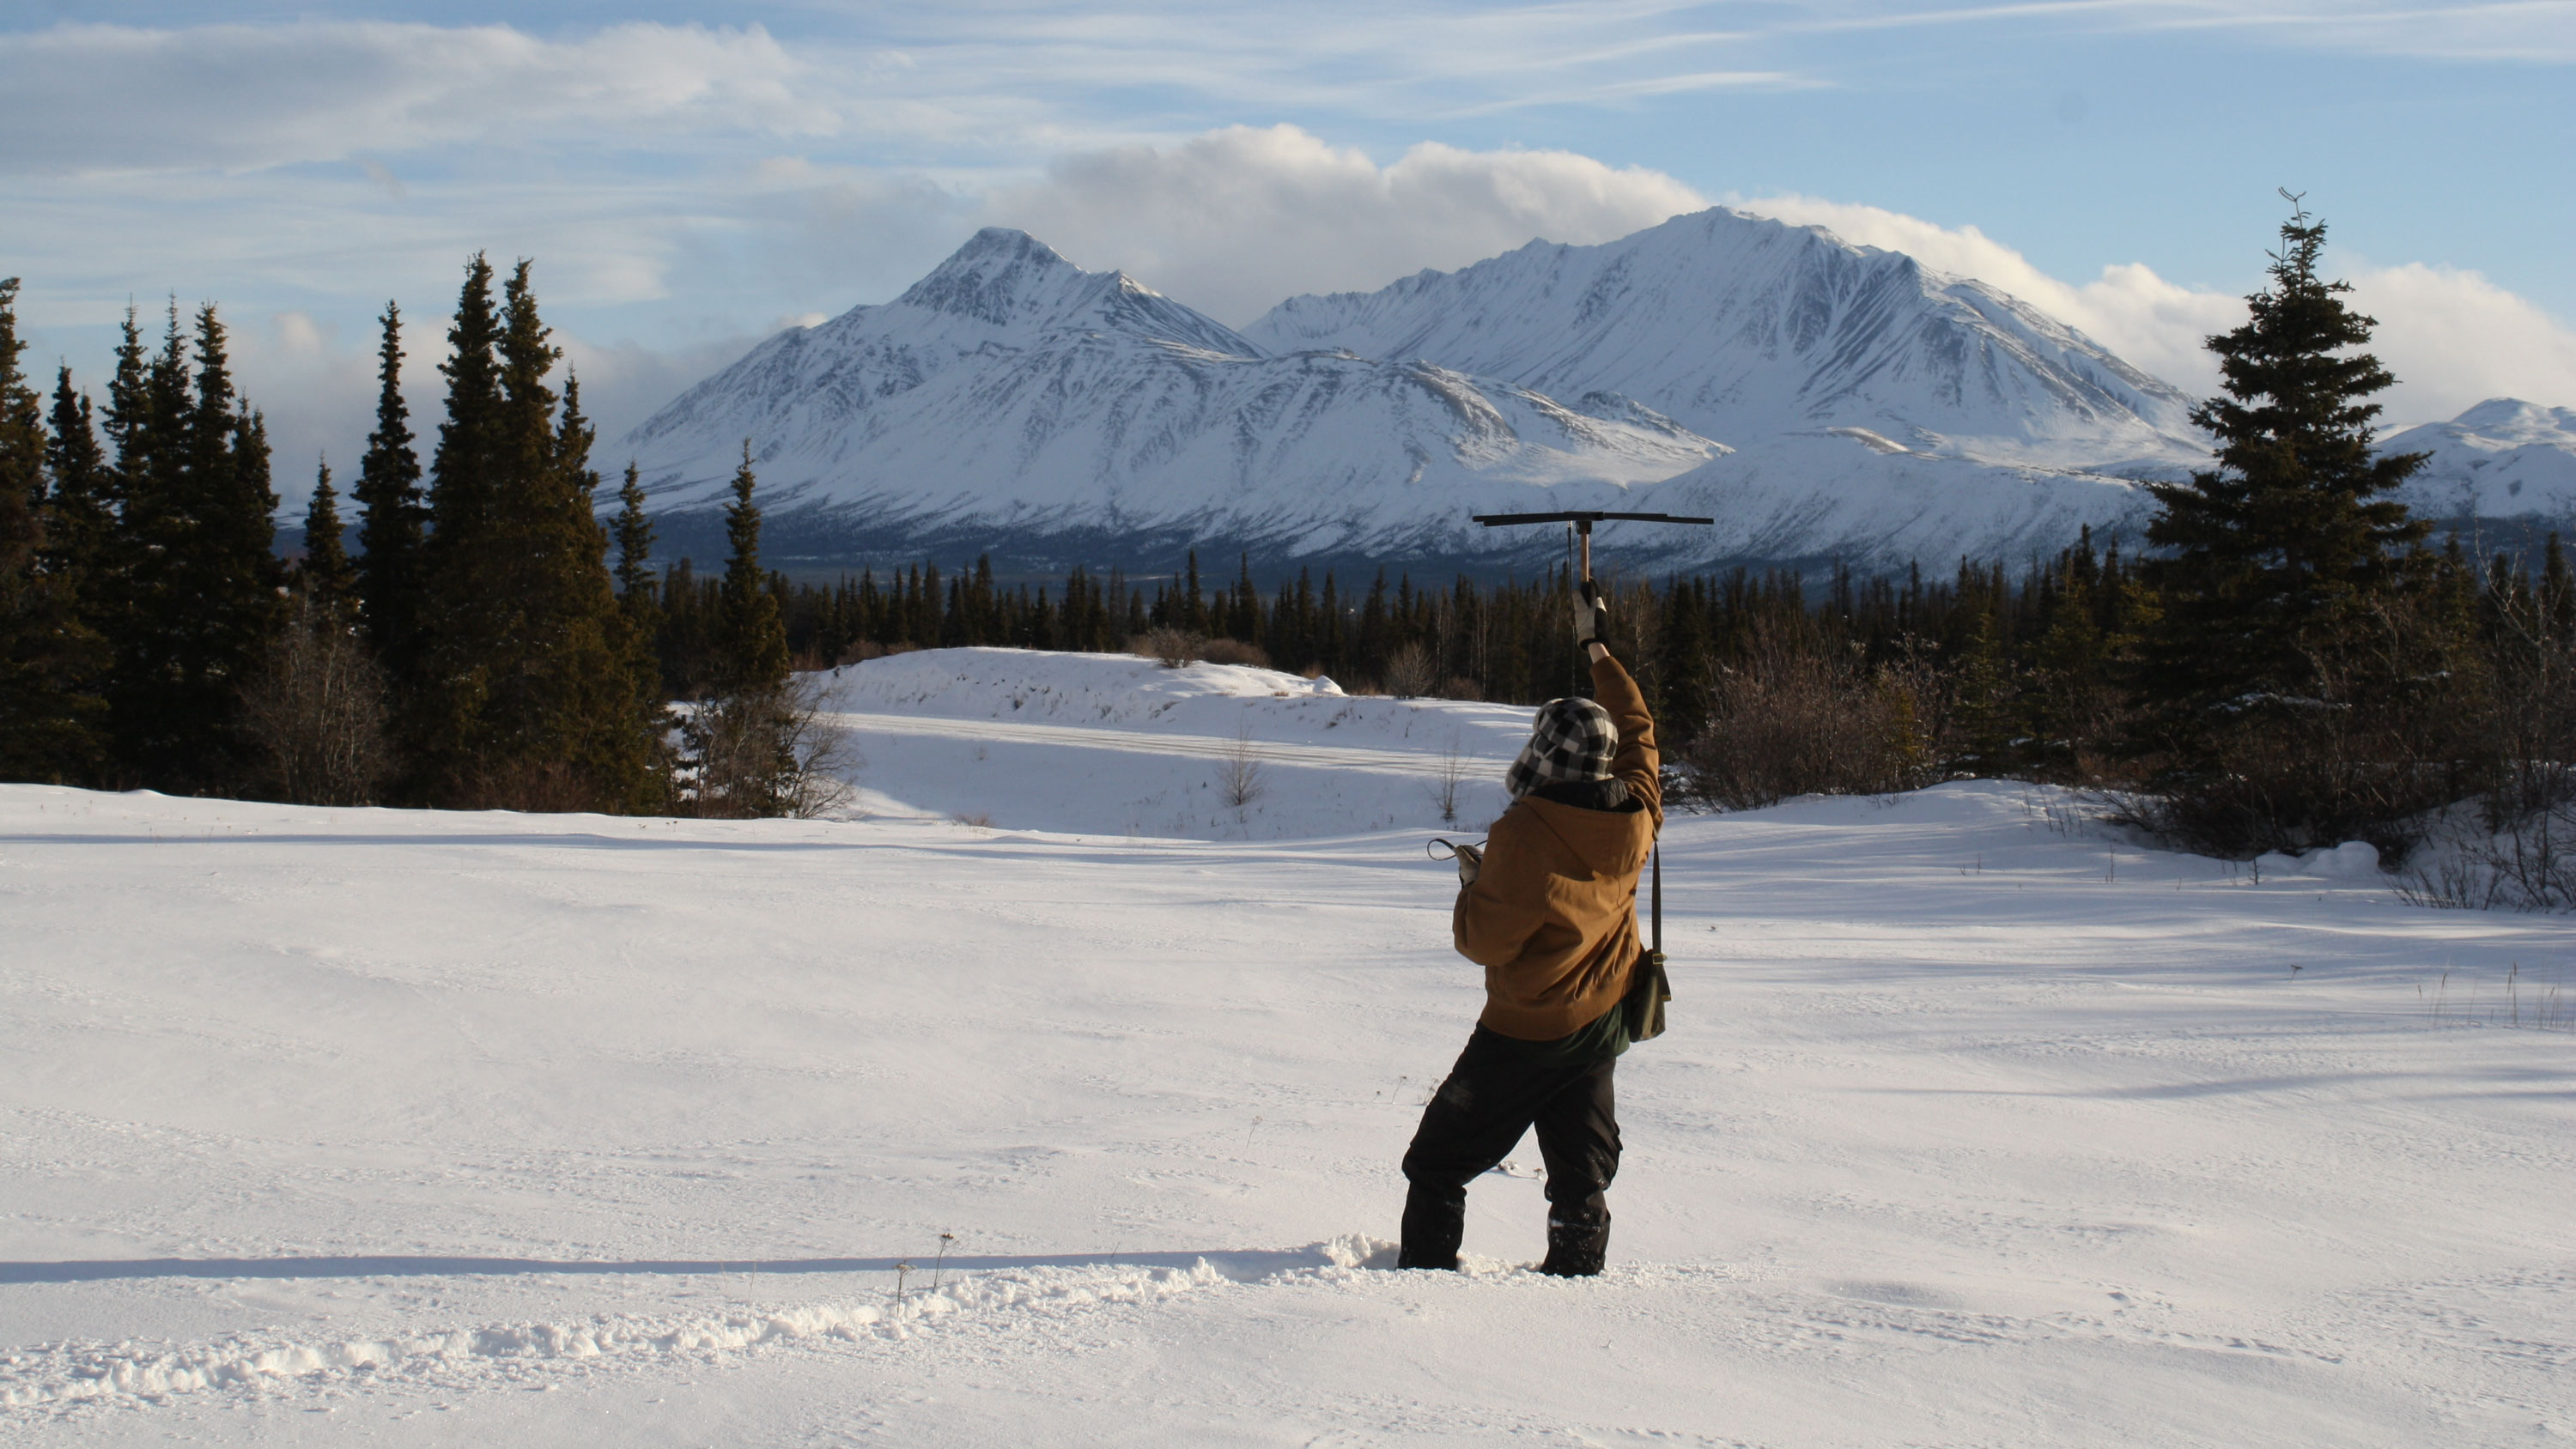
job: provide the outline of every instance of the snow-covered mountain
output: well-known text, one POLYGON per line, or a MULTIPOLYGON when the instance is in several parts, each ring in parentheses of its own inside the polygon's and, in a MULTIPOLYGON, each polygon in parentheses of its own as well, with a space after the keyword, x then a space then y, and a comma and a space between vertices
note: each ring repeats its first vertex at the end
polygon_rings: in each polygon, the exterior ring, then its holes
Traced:
POLYGON ((1595 394, 1568 406, 1524 388, 1419 362, 1392 363, 1324 350, 1276 357, 1214 321, 1117 273, 1084 272, 1024 232, 987 228, 898 299, 777 336, 651 417, 615 450, 637 458, 659 510, 691 513, 715 506, 748 438, 770 515, 796 548, 882 549, 981 537, 1025 553, 1135 539, 1224 543, 1268 554, 1457 552, 1474 547, 1468 513, 1499 508, 1626 508, 1633 490, 1697 466, 1725 449, 1622 397, 1595 394))
POLYGON ((2399 494, 2419 514, 2436 518, 2576 520, 2576 409, 2546 407, 2517 399, 2501 398, 2484 401, 2449 420, 2406 429, 2382 439, 2383 452, 2429 452, 2427 463, 2399 494))
MULTIPOLYGON (((1632 528, 1607 540, 1638 566, 1840 560, 1866 570, 2053 552, 2083 527, 2134 538, 2153 509, 2139 479, 2179 476, 2208 460, 2181 393, 1991 285, 1934 272, 1909 257, 1719 208, 1593 247, 1538 242, 1453 273, 1425 272, 1375 293, 1292 298, 1240 333, 1117 272, 1087 272, 1022 232, 987 228, 896 300, 778 335, 660 411, 607 455, 634 457, 682 542, 708 526, 748 438, 780 557, 990 550, 1025 560, 1168 561, 1190 546, 1264 557, 1495 560, 1554 546, 1534 533, 1493 534, 1469 524, 1471 512, 1599 508, 1712 514, 1716 529, 1632 528)), ((2576 512, 2576 413, 2500 399, 2385 443, 2437 455, 2406 498, 2435 517, 2561 517, 2576 512)))
POLYGON ((1797 227, 1722 208, 1682 216, 1614 242, 1579 247, 1539 241, 1455 272, 1424 271, 1375 293, 1293 297, 1244 330, 1253 341, 1275 350, 1326 346, 1391 359, 1425 358, 1561 396, 1619 391, 1701 433, 1742 447, 1763 438, 1835 427, 1863 428, 1921 453, 2114 474, 2170 476, 2206 457, 2183 395, 2051 318, 1984 283, 1941 274, 1900 253, 1849 244, 1821 227, 1797 227))

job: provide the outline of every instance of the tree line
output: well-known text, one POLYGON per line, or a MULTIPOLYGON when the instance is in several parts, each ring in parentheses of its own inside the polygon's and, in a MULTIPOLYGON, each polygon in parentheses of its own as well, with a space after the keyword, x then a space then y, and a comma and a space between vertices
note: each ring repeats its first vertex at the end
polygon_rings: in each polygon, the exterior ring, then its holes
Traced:
MULTIPOLYGON (((440 805, 755 813, 811 806, 829 739, 790 674, 928 646, 992 645, 1216 659, 1331 675, 1351 691, 1533 703, 1579 688, 1565 571, 1499 582, 1298 574, 1260 587, 1240 556, 1232 578, 1137 578, 1078 566, 1047 583, 997 582, 989 559, 796 584, 761 568, 749 442, 735 482, 723 573, 653 565, 653 529, 631 464, 605 528, 576 379, 548 385, 557 361, 522 262, 505 280, 475 257, 451 327, 445 411, 425 468, 402 400, 399 310, 385 310, 378 412, 354 489, 359 550, 347 555, 328 469, 318 478, 300 562, 271 556, 269 455, 259 414, 235 393, 212 306, 147 347, 130 314, 102 409, 59 373, 49 409, 20 373, 12 282, 0 291, 0 772, 14 779, 440 805)), ((2030 778, 2117 791, 2137 820, 2179 843, 2233 857, 2366 838, 2394 857, 2463 801, 2491 828, 2576 819, 2576 583, 2554 535, 2538 563, 2429 545, 2427 526, 2389 496, 2424 460, 2375 450, 2376 395, 2394 381, 2365 348, 2373 327, 2320 272, 2324 223, 2294 215, 2243 326, 2211 340, 2225 387, 2193 416, 2219 443, 2212 468, 2151 489, 2160 508, 2140 541, 2079 539, 2053 558, 1814 582, 1788 572, 1611 578, 1613 629, 1660 720, 1683 794, 1733 807, 1818 791, 1888 791, 1961 776, 2030 778)))
POLYGON ((291 567, 274 555, 276 497, 263 417, 235 388, 219 311, 203 305, 184 328, 174 303, 158 347, 148 344, 130 307, 102 407, 59 367, 49 409, 25 376, 13 278, 0 288, 0 778, 193 794, 258 794, 311 803, 387 802, 454 807, 763 813, 802 786, 781 772, 806 719, 790 706, 784 625, 757 559, 759 522, 747 452, 727 517, 735 555, 715 589, 715 669, 684 718, 672 715, 661 686, 660 619, 646 577, 652 533, 631 468, 615 524, 622 579, 611 574, 577 377, 549 384, 562 355, 541 317, 527 261, 502 278, 480 254, 470 260, 450 330, 444 408, 425 466, 400 385, 404 360, 398 305, 383 312, 377 413, 354 484, 359 551, 346 551, 339 493, 323 463, 306 519, 307 551, 291 567), (757 719, 771 732, 763 750, 732 739, 757 719))

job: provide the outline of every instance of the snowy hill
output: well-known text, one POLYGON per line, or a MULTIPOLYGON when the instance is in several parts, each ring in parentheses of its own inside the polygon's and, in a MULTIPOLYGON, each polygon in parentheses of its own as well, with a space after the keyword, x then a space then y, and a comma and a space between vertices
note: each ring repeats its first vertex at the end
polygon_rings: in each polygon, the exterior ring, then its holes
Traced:
POLYGON ((2529 518, 2576 523, 2576 409, 2545 407, 2516 399, 2485 400, 2449 421, 2422 425, 2389 435, 2380 442, 2384 453, 2427 452, 2432 457, 2399 495, 2420 515, 2438 518, 2529 518))
POLYGON ((673 402, 608 452, 637 458, 659 511, 704 511, 719 503, 745 438, 751 441, 772 520, 788 551, 912 547, 948 537, 1045 552, 1056 539, 1223 541, 1268 555, 1336 551, 1397 555, 1452 545, 1477 509, 1622 507, 1630 489, 1695 467, 1724 449, 1618 397, 1567 406, 1519 387, 1431 366, 1321 353, 1272 357, 1230 330, 1115 273, 1085 273, 1024 233, 988 228, 898 299, 780 335, 673 402))
MULTIPOLYGON (((2049 317, 1982 282, 1943 275, 1902 254, 1848 244, 1821 227, 1798 227, 1716 207, 1598 246, 1538 242, 1452 273, 1426 271, 1374 293, 1293 297, 1244 330, 1254 341, 1275 349, 1327 347, 1392 359, 1426 358, 1566 397, 1601 389, 1628 395, 1703 434, 1741 447, 1766 437, 1833 427, 1862 428, 1924 453, 2100 472, 2167 474, 2204 456, 2183 395, 2049 317)), ((1808 480, 1822 494, 1835 486, 1829 473, 1808 480)))
POLYGON ((870 662, 840 677, 844 706, 915 730, 869 727, 868 819, 736 822, 293 807, 0 785, 0 1142, 0 1445, 601 1444, 1701 1444, 2310 1449, 2549 1442, 2576 1419, 2576 1323, 2563 1235, 2569 1136, 2562 923, 2540 916, 2411 910, 2340 852, 2245 871, 2130 845, 2066 793, 1991 781, 1672 822, 1664 842, 1673 1029, 1617 1067, 1623 1137, 1609 1272, 1585 1283, 1540 1277, 1543 1170, 1526 1142, 1471 1188, 1465 1274, 1380 1272, 1401 1209, 1403 1145, 1479 1009, 1481 971, 1450 950, 1451 870, 1425 859, 1418 815, 1377 830, 1318 814, 1292 839, 1182 839, 957 825, 920 801, 1116 803, 1101 774, 1129 754, 1173 780, 1215 762, 1174 744, 1248 737, 1398 799, 1427 721, 1490 757, 1527 713, 1404 708, 1265 673, 968 651, 870 662))
POLYGON ((869 809, 979 819, 999 828, 1124 835, 1240 839, 1299 838, 1392 827, 1478 830, 1508 804, 1501 775, 1530 729, 1531 709, 1486 703, 1348 696, 1334 683, 1263 669, 1198 662, 1175 670, 1131 656, 970 648, 917 651, 844 667, 827 675, 826 700, 870 761, 861 777, 869 809), (1227 801, 1229 766, 1249 798, 1227 801))

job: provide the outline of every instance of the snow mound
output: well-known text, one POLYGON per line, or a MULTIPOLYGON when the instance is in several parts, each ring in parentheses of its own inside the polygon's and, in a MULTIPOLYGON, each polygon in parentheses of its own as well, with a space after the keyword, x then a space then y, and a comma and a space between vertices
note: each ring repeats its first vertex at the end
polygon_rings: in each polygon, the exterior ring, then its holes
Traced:
POLYGON ((1175 669, 1133 656, 969 647, 919 651, 843 667, 822 680, 825 705, 852 735, 867 763, 853 779, 869 814, 921 813, 1001 828, 1069 833, 1221 839, 1312 838, 1393 828, 1476 829, 1506 807, 1502 773, 1528 734, 1532 711, 1512 705, 1347 695, 1332 681, 1243 666, 1196 663, 1175 669))
POLYGON ((2262 875, 2286 877, 2295 875, 2321 879, 2364 881, 2375 880, 2381 873, 2379 851, 2373 846, 2363 841, 2349 841, 2333 847, 2311 850, 2295 856, 2277 852, 2268 852, 2256 858, 2255 865, 2262 875))
POLYGON ((1154 719, 1185 703, 1219 699, 1342 699, 1345 693, 1329 678, 1308 679, 1272 669, 1198 662, 1175 669, 1134 655, 1074 653, 981 647, 914 651, 832 670, 830 692, 842 709, 893 710, 960 718, 1022 718, 1084 723, 1125 723, 1154 719))

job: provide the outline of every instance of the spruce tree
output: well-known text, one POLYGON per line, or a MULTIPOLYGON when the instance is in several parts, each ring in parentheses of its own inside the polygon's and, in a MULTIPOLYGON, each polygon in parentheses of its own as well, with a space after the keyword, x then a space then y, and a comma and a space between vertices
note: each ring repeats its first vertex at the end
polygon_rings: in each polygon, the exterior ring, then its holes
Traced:
POLYGON ((2172 552, 2155 569, 2168 594, 2170 614, 2154 677, 2160 693, 2195 710, 2262 694, 2296 694, 2311 684, 2309 649, 2346 629, 2364 604, 2397 584, 2401 551, 2425 537, 2427 525, 2409 518, 2404 505, 2383 497, 2421 467, 2426 455, 2375 456, 2373 422, 2382 408, 2367 399, 2395 381, 2372 354, 2350 350, 2367 344, 2375 321, 2344 306, 2348 285, 2317 273, 2327 228, 2301 212, 2282 226, 2283 250, 2273 255, 2270 287, 2248 298, 2251 317, 2237 330, 2207 341, 2220 360, 2225 393, 2194 410, 2193 421, 2217 437, 2217 467, 2181 483, 2150 483, 2161 510, 2149 526, 2149 542, 2172 552))
MULTIPOLYGON (((578 377, 567 375, 548 471, 553 512, 544 522, 548 588, 558 648, 551 667, 562 692, 553 706, 567 728, 563 744, 600 808, 623 812, 662 809, 665 796, 658 694, 641 662, 649 653, 652 640, 632 635, 606 563, 607 535, 598 522, 595 495, 601 479, 588 462, 596 431, 580 409, 578 377)), ((518 278, 523 288, 527 265, 522 262, 518 278)))
POLYGON ((672 723, 666 702, 660 646, 664 620, 649 559, 656 531, 647 513, 637 465, 630 460, 623 477, 613 535, 619 556, 615 574, 625 667, 636 712, 636 731, 650 753, 647 783, 637 808, 654 811, 668 809, 670 763, 665 740, 672 723))
POLYGON ((761 516, 752 499, 756 483, 747 439, 726 512, 730 552, 727 569, 716 591, 714 694, 692 713, 685 730, 693 769, 692 805, 698 813, 735 817, 802 813, 812 798, 811 787, 824 777, 812 758, 815 718, 812 706, 788 687, 790 661, 782 611, 757 558, 761 516))
POLYGON ((47 453, 49 492, 39 515, 39 564, 60 614, 55 623, 56 654, 48 667, 56 697, 58 727, 44 767, 48 778, 91 784, 102 780, 108 760, 106 691, 112 659, 109 635, 121 589, 112 544, 116 527, 114 479, 98 441, 90 398, 74 388, 68 365, 57 372, 47 453))
POLYGON ((2357 704, 2382 705, 2407 671, 2358 647, 2404 602, 2413 552, 2428 528, 2386 495, 2423 465, 2425 454, 2378 455, 2374 448, 2375 401, 2395 379, 2364 347, 2376 323, 2345 306, 2346 284, 2319 275, 2327 228, 2300 209, 2283 225, 2265 289, 2249 297, 2249 320, 2206 344, 2219 356, 2224 392, 2195 409, 2192 419, 2217 439, 2216 466, 2182 483, 2149 483, 2160 506, 2147 538, 2167 554, 2148 565, 2165 603, 2140 670, 2147 746, 2165 762, 2157 780, 2178 813, 2168 823, 2187 843, 2231 853, 2306 846, 2322 835, 2368 829, 2375 808, 2355 796, 2366 789, 2343 768, 2357 704))
POLYGON ((730 550, 720 593, 721 611, 717 689, 721 695, 771 694, 786 685, 790 666, 784 623, 758 560, 761 513, 752 500, 756 481, 748 439, 731 489, 735 500, 724 509, 730 550))
POLYGON ((653 606, 655 579, 650 567, 650 552, 657 532, 645 508, 646 496, 641 486, 638 466, 631 460, 626 468, 619 494, 621 508, 614 523, 614 539, 620 556, 615 575, 619 596, 632 617, 637 609, 653 606))
POLYGON ((56 544, 64 524, 48 479, 56 449, 47 435, 41 397, 29 384, 20 364, 25 346, 15 319, 19 279, 0 279, 0 779, 73 784, 92 778, 102 761, 99 728, 105 704, 96 692, 104 650, 81 618, 75 574, 56 544))
POLYGON ((656 530, 646 510, 646 498, 635 462, 628 462, 619 494, 620 508, 611 530, 618 554, 615 582, 628 648, 631 669, 646 708, 658 724, 662 714, 664 696, 659 659, 659 643, 664 617, 650 560, 656 530))
POLYGON ((653 739, 645 727, 592 496, 599 480, 587 461, 595 433, 579 408, 577 381, 559 397, 545 382, 561 355, 540 316, 528 262, 521 261, 505 283, 499 312, 490 305, 491 268, 479 254, 471 262, 451 338, 449 405, 432 471, 431 606, 423 751, 431 795, 440 801, 538 808, 629 810, 652 796, 653 739))
POLYGON ((326 461, 318 466, 317 480, 305 519, 305 554, 296 571, 298 589, 322 612, 335 618, 346 613, 355 602, 357 575, 345 547, 336 491, 332 486, 330 470, 326 461))
POLYGON ((13 601, 33 580, 39 539, 38 513, 46 494, 46 458, 48 446, 41 400, 28 384, 20 364, 25 345, 18 335, 15 310, 20 278, 0 278, 0 571, 0 588, 7 588, 13 601))
POLYGON ((75 389, 68 365, 59 367, 52 403, 47 465, 51 478, 44 547, 50 569, 69 578, 85 607, 108 587, 109 544, 115 525, 115 499, 112 474, 99 444, 90 397, 75 389))
POLYGON ((380 320, 379 391, 376 418, 354 491, 361 513, 355 587, 365 632, 399 693, 416 691, 423 647, 422 613, 426 600, 425 529, 427 514, 421 483, 422 473, 400 386, 402 350, 399 306, 390 300, 380 320))
POLYGON ((110 701, 118 769, 134 782, 170 792, 203 793, 237 785, 245 759, 237 725, 240 689, 258 673, 284 617, 278 592, 284 573, 273 553, 275 500, 264 421, 238 394, 230 373, 225 329, 213 304, 197 312, 193 353, 180 333, 175 305, 161 353, 145 364, 130 319, 111 396, 109 430, 118 447, 117 486, 122 500, 115 543, 125 603, 113 616, 116 662, 110 701))
POLYGON ((499 409, 498 321, 491 294, 492 270, 483 253, 471 257, 448 335, 451 355, 438 365, 448 384, 426 498, 430 529, 423 551, 421 607, 416 619, 418 657, 403 723, 422 795, 461 803, 476 772, 483 698, 489 686, 488 653, 499 630, 492 617, 499 586, 492 576, 493 541, 489 518, 499 409))

